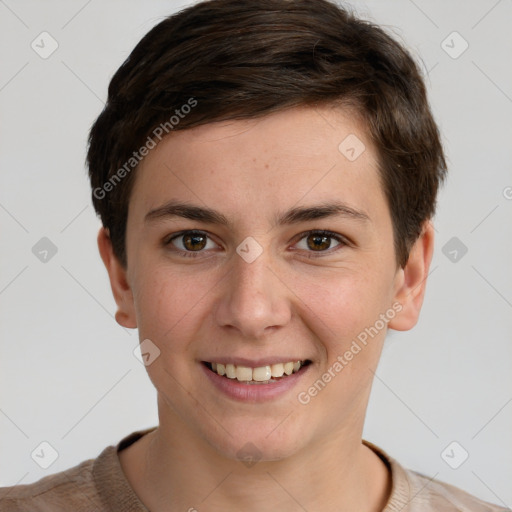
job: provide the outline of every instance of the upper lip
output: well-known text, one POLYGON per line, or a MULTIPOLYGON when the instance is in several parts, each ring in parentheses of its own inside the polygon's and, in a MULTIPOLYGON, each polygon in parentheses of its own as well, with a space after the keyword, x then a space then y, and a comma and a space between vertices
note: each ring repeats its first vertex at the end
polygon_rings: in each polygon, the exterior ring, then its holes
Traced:
POLYGON ((298 357, 293 358, 288 356, 286 357, 268 357, 256 359, 251 359, 236 357, 225 357, 220 356, 209 359, 205 359, 204 362, 210 363, 231 364, 238 366, 242 366, 254 368, 266 366, 270 366, 274 364, 301 361, 301 362, 310 361, 310 359, 298 357))

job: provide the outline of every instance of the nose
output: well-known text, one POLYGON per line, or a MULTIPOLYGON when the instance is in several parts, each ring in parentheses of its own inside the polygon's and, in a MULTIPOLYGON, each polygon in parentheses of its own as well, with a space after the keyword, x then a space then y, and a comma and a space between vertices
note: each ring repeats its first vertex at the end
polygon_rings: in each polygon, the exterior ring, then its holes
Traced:
POLYGON ((276 269, 268 250, 264 250, 260 256, 250 263, 246 261, 236 253, 230 260, 228 273, 219 284, 219 296, 215 310, 215 319, 218 325, 225 329, 236 330, 239 337, 256 340, 285 325, 290 321, 291 316, 290 289, 286 286, 286 282, 276 269))

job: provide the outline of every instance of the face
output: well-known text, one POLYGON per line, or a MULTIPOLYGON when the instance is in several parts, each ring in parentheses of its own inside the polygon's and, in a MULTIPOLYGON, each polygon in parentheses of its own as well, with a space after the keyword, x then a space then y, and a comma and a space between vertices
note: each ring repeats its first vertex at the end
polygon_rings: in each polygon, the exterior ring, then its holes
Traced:
POLYGON ((147 340, 161 352, 146 368, 158 392, 160 423, 201 441, 205 445, 228 458, 236 458, 248 441, 254 445, 263 459, 272 460, 287 457, 342 435, 360 437, 372 381, 387 328, 408 329, 416 322, 431 254, 427 234, 415 245, 408 267, 397 269, 391 217, 379 178, 376 154, 363 127, 347 110, 296 108, 257 119, 214 123, 168 135, 140 164, 131 197, 127 222, 127 268, 125 273, 112 259, 107 265, 118 305, 118 321, 128 327, 138 327, 140 340, 147 340), (289 376, 289 363, 299 362, 289 376))

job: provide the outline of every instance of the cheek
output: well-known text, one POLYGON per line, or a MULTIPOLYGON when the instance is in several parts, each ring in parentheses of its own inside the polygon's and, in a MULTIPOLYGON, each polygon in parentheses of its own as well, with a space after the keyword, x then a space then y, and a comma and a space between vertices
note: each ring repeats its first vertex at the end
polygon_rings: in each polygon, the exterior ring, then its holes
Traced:
POLYGON ((297 279, 294 291, 301 300, 301 315, 304 322, 308 318, 309 327, 320 339, 325 348, 331 353, 330 358, 335 357, 365 328, 373 324, 386 307, 387 294, 382 285, 369 272, 336 270, 330 275, 319 276, 297 279))
POLYGON ((196 318, 201 308, 201 300, 205 300, 204 295, 211 286, 206 283, 198 283, 196 279, 183 273, 173 272, 168 267, 155 267, 137 282, 137 292, 134 297, 137 316, 138 327, 141 339, 149 338, 163 349, 174 352, 178 352, 184 349, 185 342, 197 328, 198 322, 196 318))
POLYGON ((369 327, 373 326, 383 310, 385 301, 384 287, 378 290, 379 284, 359 273, 347 274, 336 279, 317 280, 309 286, 304 285, 297 295, 306 298, 300 314, 307 327, 314 336, 320 358, 318 369, 298 392, 297 399, 301 404, 307 404, 309 415, 323 418, 320 428, 326 436, 363 414, 361 406, 367 403, 373 377, 371 370, 375 371, 380 355, 386 330, 366 331, 369 327))

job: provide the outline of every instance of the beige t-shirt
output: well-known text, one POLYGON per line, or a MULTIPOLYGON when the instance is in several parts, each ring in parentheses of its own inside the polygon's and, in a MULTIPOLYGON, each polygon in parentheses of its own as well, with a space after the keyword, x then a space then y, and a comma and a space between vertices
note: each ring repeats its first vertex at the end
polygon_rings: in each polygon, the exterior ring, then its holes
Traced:
MULTIPOLYGON (((0 488, 0 512, 103 512, 150 512, 139 499, 123 473, 117 453, 136 441, 142 436, 157 427, 134 432, 121 440, 118 445, 106 447, 96 459, 87 460, 72 468, 43 478, 31 484, 0 488)), ((362 441, 386 463, 391 472, 392 485, 391 494, 383 512, 445 512, 449 511, 470 512, 495 512, 509 510, 483 501, 454 486, 431 479, 418 473, 404 468, 396 461, 379 448, 368 441, 362 441)))

